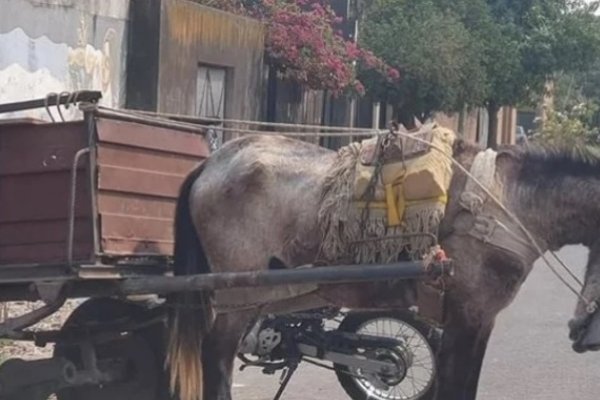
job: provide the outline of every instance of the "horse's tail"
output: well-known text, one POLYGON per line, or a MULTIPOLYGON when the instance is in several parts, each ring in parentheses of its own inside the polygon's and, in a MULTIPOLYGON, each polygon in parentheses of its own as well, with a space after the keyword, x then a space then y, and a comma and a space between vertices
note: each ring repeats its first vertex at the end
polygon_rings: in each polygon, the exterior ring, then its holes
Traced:
MULTIPOLYGON (((178 393, 180 400, 202 400, 203 383, 202 352, 202 346, 203 338, 211 328, 214 317, 210 294, 196 292, 175 293, 168 298, 169 314, 168 322, 169 328, 169 337, 167 357, 166 361, 170 370, 170 382, 171 390, 178 393)), ((198 179, 204 168, 204 163, 189 174, 181 186, 176 208, 175 222, 174 275, 187 275, 211 272, 210 268, 198 234, 193 223, 190 207, 190 196, 193 184, 198 179)))

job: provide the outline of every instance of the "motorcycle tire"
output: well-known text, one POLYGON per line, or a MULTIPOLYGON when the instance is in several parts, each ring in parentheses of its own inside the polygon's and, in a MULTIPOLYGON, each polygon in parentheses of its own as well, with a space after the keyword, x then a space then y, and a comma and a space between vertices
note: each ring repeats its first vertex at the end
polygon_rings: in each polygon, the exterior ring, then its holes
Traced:
MULTIPOLYGON (((334 364, 334 370, 338 380, 344 390, 352 400, 432 400, 435 393, 436 367, 436 355, 440 346, 441 336, 435 328, 418 319, 412 314, 408 312, 357 312, 347 314, 340 324, 337 329, 344 332, 359 333, 360 329, 370 322, 382 319, 395 320, 412 329, 427 346, 429 349, 429 357, 431 357, 432 368, 430 380, 419 392, 412 395, 405 395, 398 397, 384 395, 382 391, 378 395, 376 387, 371 389, 364 387, 369 384, 367 378, 358 378, 353 374, 348 367, 344 365, 334 364)), ((403 381, 397 384, 402 384, 403 381)))

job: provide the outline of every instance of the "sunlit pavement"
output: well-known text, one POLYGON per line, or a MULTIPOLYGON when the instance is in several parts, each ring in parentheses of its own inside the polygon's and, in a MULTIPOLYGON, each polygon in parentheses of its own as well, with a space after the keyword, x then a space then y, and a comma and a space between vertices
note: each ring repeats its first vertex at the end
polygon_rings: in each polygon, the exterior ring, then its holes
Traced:
MULTIPOLYGON (((594 400, 600 399, 600 352, 582 355, 572 352, 568 338, 567 323, 572 314, 576 299, 547 269, 544 265, 538 262, 513 304, 499 316, 484 365, 478 399, 489 400, 594 400)), ((333 372, 305 364, 297 373, 283 396, 283 400, 305 400, 312 399, 343 400, 348 398, 338 384, 333 372)), ((277 389, 279 376, 264 376, 258 369, 248 369, 243 372, 237 372, 234 381, 234 398, 238 400, 271 400, 277 389)), ((588 251, 580 247, 568 247, 559 253, 578 275, 582 276, 588 251)))

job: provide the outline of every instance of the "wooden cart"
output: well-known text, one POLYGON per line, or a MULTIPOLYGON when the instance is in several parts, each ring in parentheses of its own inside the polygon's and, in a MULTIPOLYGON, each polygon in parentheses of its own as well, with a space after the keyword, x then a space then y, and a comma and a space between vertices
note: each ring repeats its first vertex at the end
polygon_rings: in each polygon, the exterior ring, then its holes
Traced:
POLYGON ((415 279, 444 272, 446 264, 425 265, 413 262, 385 265, 359 265, 200 275, 183 277, 170 275, 173 240, 173 216, 180 185, 188 172, 210 155, 205 135, 207 122, 196 124, 131 112, 98 108, 99 92, 81 92, 43 99, 0 105, 0 113, 57 107, 78 103, 82 116, 76 121, 47 122, 33 119, 0 119, 0 301, 41 301, 41 306, 32 312, 0 322, 0 339, 33 341, 38 345, 55 342, 54 358, 30 361, 12 359, 4 362, 0 368, 0 399, 45 400, 52 393, 58 393, 59 399, 170 399, 163 370, 165 331, 165 312, 161 296, 175 292, 189 290, 217 290, 222 288, 310 283, 322 284, 395 279, 415 279), (33 331, 27 329, 59 310, 69 298, 88 298, 69 317, 62 329, 55 331, 33 331))

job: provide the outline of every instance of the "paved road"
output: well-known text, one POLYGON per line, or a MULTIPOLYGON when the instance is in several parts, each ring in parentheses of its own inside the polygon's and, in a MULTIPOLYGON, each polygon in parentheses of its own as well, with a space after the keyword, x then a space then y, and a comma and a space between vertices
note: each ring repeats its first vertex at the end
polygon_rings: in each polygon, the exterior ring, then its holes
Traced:
MULTIPOLYGON (((568 338, 567 325, 575 304, 575 297, 558 282, 542 264, 538 263, 513 304, 499 316, 484 365, 478 399, 483 400, 594 400, 600 399, 600 353, 581 355, 572 352, 568 338)), ((338 385, 332 372, 305 365, 294 378, 284 396, 284 400, 305 400, 310 399, 349 400, 338 385)), ((258 370, 247 370, 236 374, 234 381, 234 399, 239 400, 271 400, 277 388, 278 376, 262 376, 258 370)), ((579 275, 583 274, 587 251, 579 247, 570 247, 562 250, 560 254, 579 275)))

